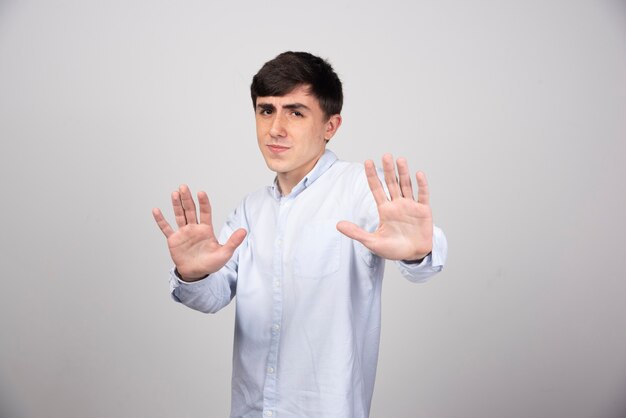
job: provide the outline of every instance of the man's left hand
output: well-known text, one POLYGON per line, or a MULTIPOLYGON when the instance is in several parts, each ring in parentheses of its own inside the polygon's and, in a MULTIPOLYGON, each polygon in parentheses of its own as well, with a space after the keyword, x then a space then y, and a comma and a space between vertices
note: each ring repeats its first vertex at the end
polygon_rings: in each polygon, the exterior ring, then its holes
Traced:
POLYGON ((429 194, 427 182, 424 173, 417 171, 416 176, 418 189, 417 200, 414 199, 411 177, 406 160, 402 157, 397 160, 397 174, 391 154, 384 154, 382 161, 385 181, 389 192, 388 197, 377 175, 375 164, 371 160, 365 161, 365 171, 370 189, 376 203, 379 215, 379 224, 377 229, 371 233, 348 221, 342 221, 337 224, 337 229, 345 235, 360 242, 374 253, 386 259, 411 261, 420 260, 427 256, 432 250, 433 224, 431 209, 429 205, 429 194))

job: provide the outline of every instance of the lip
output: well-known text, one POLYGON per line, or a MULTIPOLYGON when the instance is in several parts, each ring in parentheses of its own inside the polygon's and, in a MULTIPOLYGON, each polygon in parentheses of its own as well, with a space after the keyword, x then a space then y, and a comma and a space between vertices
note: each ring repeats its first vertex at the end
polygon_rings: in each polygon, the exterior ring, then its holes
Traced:
POLYGON ((272 153, 279 154, 289 150, 289 147, 273 144, 268 144, 267 146, 272 153))

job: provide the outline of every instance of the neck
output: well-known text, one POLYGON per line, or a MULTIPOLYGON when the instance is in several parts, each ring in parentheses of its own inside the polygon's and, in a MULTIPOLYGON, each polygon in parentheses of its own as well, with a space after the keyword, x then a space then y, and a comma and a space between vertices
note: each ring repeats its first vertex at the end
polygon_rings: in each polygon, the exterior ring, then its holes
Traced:
POLYGON ((282 196, 286 196, 290 194, 292 190, 304 177, 304 175, 298 176, 291 175, 291 173, 278 173, 277 176, 278 183, 282 196))
POLYGON ((290 194, 293 189, 315 166, 323 154, 323 151, 317 158, 313 160, 305 166, 301 167, 296 171, 292 171, 280 173, 281 172, 277 173, 277 178, 280 189, 282 196, 286 196, 290 194))

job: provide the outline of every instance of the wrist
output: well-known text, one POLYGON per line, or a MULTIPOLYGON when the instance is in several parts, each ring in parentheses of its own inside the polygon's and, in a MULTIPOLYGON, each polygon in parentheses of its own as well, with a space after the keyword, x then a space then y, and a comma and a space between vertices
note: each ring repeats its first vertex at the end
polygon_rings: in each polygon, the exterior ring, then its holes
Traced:
POLYGON ((411 260, 401 260, 405 263, 408 264, 419 264, 423 262, 428 256, 432 254, 432 251, 422 257, 417 259, 411 260))
POLYGON ((174 271, 175 276, 179 279, 184 282, 193 282, 201 280, 209 276, 209 274, 206 274, 203 276, 195 278, 192 276, 189 277, 181 275, 177 268, 175 268, 174 271))

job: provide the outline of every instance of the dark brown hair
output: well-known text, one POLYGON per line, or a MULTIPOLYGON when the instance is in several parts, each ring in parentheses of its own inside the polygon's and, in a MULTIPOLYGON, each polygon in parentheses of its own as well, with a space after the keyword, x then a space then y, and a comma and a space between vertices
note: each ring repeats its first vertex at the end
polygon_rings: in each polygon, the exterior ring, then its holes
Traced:
POLYGON ((253 78, 251 86, 251 99, 255 108, 257 97, 276 96, 284 96, 300 86, 305 85, 309 86, 310 92, 317 98, 326 117, 336 114, 340 114, 343 103, 342 83, 330 64, 323 59, 306 52, 297 52, 287 51, 267 62, 263 66, 253 78))

